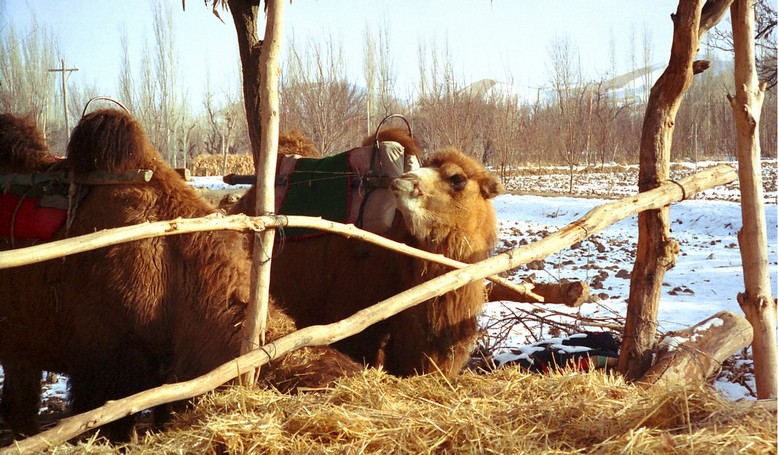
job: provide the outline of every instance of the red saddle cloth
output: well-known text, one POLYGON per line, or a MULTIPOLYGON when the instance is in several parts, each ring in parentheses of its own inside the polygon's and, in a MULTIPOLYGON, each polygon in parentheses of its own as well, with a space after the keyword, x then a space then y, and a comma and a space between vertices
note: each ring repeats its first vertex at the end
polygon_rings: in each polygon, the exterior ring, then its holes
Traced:
POLYGON ((41 198, 24 198, 12 193, 0 194, 0 237, 30 240, 50 240, 63 224, 67 216, 67 210, 58 208, 40 206, 41 198))

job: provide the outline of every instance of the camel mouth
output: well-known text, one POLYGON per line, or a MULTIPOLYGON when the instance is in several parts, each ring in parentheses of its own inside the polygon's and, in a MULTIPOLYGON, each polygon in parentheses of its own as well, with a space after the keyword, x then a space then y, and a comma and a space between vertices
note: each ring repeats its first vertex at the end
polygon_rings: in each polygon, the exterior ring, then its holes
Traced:
POLYGON ((396 198, 416 198, 421 197, 425 194, 420 185, 418 180, 405 177, 401 177, 394 180, 391 185, 391 190, 396 198))

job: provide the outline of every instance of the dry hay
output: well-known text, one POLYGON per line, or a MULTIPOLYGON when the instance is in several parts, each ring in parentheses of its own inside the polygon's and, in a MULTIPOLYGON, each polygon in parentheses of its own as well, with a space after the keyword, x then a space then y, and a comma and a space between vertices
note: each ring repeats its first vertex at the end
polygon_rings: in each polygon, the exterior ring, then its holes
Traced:
MULTIPOLYGON (((177 417, 170 428, 162 433, 146 436, 143 442, 122 447, 128 453, 428 453, 451 452, 484 453, 745 453, 776 453, 776 411, 726 400, 708 388, 642 389, 625 383, 621 378, 599 372, 532 375, 508 368, 483 376, 467 373, 449 381, 438 375, 399 379, 371 369, 362 375, 343 379, 332 389, 291 396, 268 390, 247 390, 235 386, 203 397, 194 409, 177 417)), ((92 441, 75 446, 59 446, 56 453, 103 452, 116 449, 92 441)))
POLYGON ((255 174, 253 159, 251 154, 227 154, 226 172, 223 172, 224 157, 221 155, 200 155, 194 158, 191 163, 192 176, 218 176, 230 174, 255 174))
MULTIPOLYGON (((226 170, 223 155, 200 155, 194 158, 191 165, 192 175, 199 176, 215 176, 231 174, 256 174, 251 153, 242 154, 227 154, 226 159, 226 170)), ((285 132, 279 137, 278 148, 278 154, 296 154, 306 157, 321 157, 321 153, 313 143, 311 139, 298 130, 294 129, 285 132)))

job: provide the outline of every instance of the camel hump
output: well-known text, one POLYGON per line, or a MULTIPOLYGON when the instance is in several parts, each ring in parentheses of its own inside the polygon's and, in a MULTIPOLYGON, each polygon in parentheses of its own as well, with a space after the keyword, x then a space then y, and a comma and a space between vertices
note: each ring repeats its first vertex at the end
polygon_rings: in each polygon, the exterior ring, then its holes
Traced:
POLYGON ((367 146, 377 143, 389 141, 398 143, 403 147, 405 154, 415 156, 417 160, 421 160, 423 147, 421 142, 415 137, 405 128, 395 127, 381 130, 375 135, 370 135, 364 138, 362 145, 367 146))
POLYGON ((0 170, 12 172, 21 171, 42 171, 54 162, 55 158, 48 154, 49 148, 43 135, 34 122, 30 118, 16 116, 12 114, 5 113, 0 115, 0 170))
POLYGON ((67 160, 71 169, 78 173, 86 173, 96 171, 108 171, 116 173, 122 173, 135 169, 155 169, 160 159, 158 153, 148 139, 141 125, 129 113, 115 109, 100 109, 85 115, 73 130, 69 144, 67 160))

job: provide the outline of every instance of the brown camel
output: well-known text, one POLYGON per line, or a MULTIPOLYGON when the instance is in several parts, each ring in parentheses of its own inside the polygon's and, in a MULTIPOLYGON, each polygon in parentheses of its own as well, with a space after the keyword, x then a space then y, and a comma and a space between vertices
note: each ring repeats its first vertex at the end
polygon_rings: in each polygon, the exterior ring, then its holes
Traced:
MULTIPOLYGON (((19 368, 10 378, 16 398, 6 404, 11 417, 7 423, 18 433, 29 435, 37 430, 35 415, 28 415, 39 401, 41 369, 69 375, 69 400, 73 413, 82 412, 119 398, 165 383, 193 379, 239 355, 245 308, 247 303, 250 263, 248 256, 235 253, 244 248, 245 234, 219 231, 156 238, 126 243, 42 263, 0 271, 0 362, 19 368)), ((116 110, 101 110, 85 115, 74 130, 64 165, 76 175, 97 171, 124 172, 136 169, 151 169, 154 174, 149 183, 92 186, 74 208, 70 228, 62 228, 53 239, 72 237, 110 228, 153 221, 206 216, 216 210, 203 200, 166 164, 147 139, 139 124, 127 113, 116 110)), ((291 389, 298 385, 317 386, 359 369, 358 365, 331 348, 314 348, 273 362, 261 371, 277 388, 291 389), (294 363, 301 358, 320 361, 310 365, 294 363)), ((270 341, 295 329, 292 321, 272 304, 267 337, 270 341)), ((133 430, 134 420, 131 416, 105 429, 112 439, 127 439, 133 430)), ((0 161, 10 161, 4 149, 0 146, 0 161)))
MULTIPOLYGON (((0 115, 0 173, 21 173, 44 172, 54 164, 56 160, 49 152, 48 145, 42 133, 30 119, 5 113, 0 115)), ((30 434, 37 430, 37 413, 40 408, 41 378, 41 371, 34 368, 26 368, 24 363, 3 362, 4 375, 2 397, 0 401, 0 417, 19 435, 30 434)), ((16 239, 0 235, 0 250, 7 250, 14 246, 19 247, 28 246, 34 242, 28 240, 16 239)), ((13 233, 10 224, 13 212, 0 214, 1 222, 8 222, 8 226, 0 226, 0 232, 13 233)), ((15 198, 11 196, 14 205, 8 208, 15 208, 15 198)), ((0 199, 7 196, 0 193, 0 199)))
MULTIPOLYGON (((277 251, 272 264, 271 294, 300 327, 334 322, 449 270, 445 267, 389 251, 383 248, 337 235, 324 235, 310 238, 285 240, 277 251)), ((491 199, 499 193, 501 186, 496 178, 473 159, 454 149, 447 149, 433 155, 422 169, 410 172, 395 180, 392 187, 397 206, 394 222, 386 237, 465 262, 475 262, 488 257, 497 239, 496 220, 491 199)), ((477 332, 476 317, 485 300, 484 284, 478 281, 425 302, 334 345, 341 351, 366 364, 383 367, 390 373, 403 376, 441 371, 449 376, 459 373, 469 357, 477 332)), ((401 128, 381 132, 378 141, 392 140, 400 142, 408 153, 419 154, 420 145, 401 128)), ((251 188, 231 212, 252 214, 255 192, 251 188)), ((373 144, 374 137, 365 139, 365 145, 373 144)))

